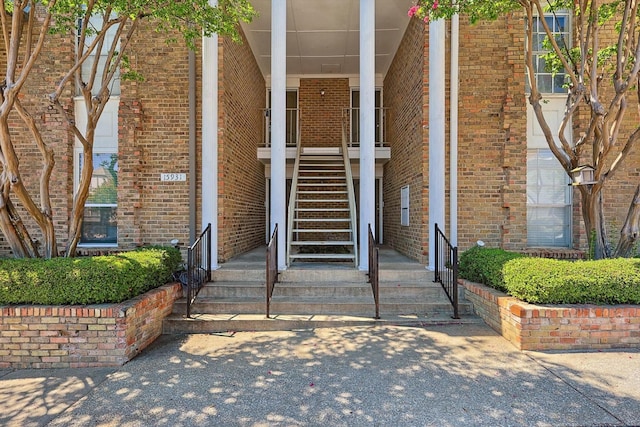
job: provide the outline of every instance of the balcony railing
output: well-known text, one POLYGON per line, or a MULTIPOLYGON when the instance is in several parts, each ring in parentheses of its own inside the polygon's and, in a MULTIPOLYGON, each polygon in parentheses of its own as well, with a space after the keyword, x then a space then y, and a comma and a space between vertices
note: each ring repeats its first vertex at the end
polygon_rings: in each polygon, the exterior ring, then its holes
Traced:
MULTIPOLYGON (((348 108, 343 110, 343 115, 349 125, 349 147, 358 147, 360 143, 360 108, 348 108)), ((388 143, 387 134, 388 112, 388 108, 377 107, 375 110, 375 140, 376 146, 380 147, 384 146, 387 141, 388 143)))
MULTIPOLYGON (((300 118, 300 110, 295 108, 286 108, 286 145, 294 147, 297 146, 299 140, 300 118)), ((264 109, 263 112, 264 120, 263 139, 265 147, 271 147, 271 109, 264 109)))

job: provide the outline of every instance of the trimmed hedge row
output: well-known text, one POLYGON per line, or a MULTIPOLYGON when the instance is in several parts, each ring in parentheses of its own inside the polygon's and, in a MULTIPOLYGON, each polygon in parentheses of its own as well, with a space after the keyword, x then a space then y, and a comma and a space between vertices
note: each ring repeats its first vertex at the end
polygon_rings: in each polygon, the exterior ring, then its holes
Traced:
POLYGON ((181 252, 177 249, 170 247, 150 247, 113 255, 91 257, 40 259, 0 259, 0 305, 17 304, 67 305, 106 303, 117 303, 129 299, 168 282, 171 278, 173 272, 177 270, 182 262, 181 252))
POLYGON ((529 258, 520 254, 497 249, 474 247, 460 255, 460 277, 496 288, 526 302, 541 304, 640 304, 640 260, 633 258, 623 258, 592 261, 571 261, 542 258, 529 258))
POLYGON ((478 283, 481 283, 499 290, 506 292, 502 271, 504 264, 510 260, 525 257, 521 253, 509 252, 502 249, 474 246, 460 255, 459 262, 459 275, 464 279, 478 283))
POLYGON ((539 258, 524 258, 507 262, 504 266, 503 271, 504 280, 509 294, 522 300, 532 303, 555 304, 640 304, 640 260, 632 258, 622 258, 593 261, 578 261, 574 262, 539 258))

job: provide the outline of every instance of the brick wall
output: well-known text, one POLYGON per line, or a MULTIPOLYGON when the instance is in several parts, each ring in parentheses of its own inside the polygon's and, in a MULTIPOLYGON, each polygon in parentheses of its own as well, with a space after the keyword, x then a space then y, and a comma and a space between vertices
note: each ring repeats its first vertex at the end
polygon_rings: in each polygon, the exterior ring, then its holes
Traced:
POLYGON ((122 81, 121 86, 121 99, 119 115, 119 129, 118 238, 119 246, 125 249, 146 244, 167 244, 176 237, 183 245, 189 242, 189 181, 179 182, 160 182, 160 173, 185 173, 188 177, 189 161, 188 50, 182 42, 166 44, 147 23, 141 26, 129 53, 132 66, 145 77, 144 82, 122 81))
POLYGON ((614 305, 610 306, 582 305, 540 306, 529 304, 491 288, 473 282, 461 281, 465 289, 465 298, 473 304, 474 310, 489 326, 521 350, 565 350, 627 348, 640 348, 640 305, 614 305))
POLYGON ((29 368, 68 368, 121 366, 133 358, 156 339, 162 332, 162 321, 172 310, 174 301, 182 296, 182 292, 180 284, 170 284, 150 291, 140 296, 119 304, 107 304, 80 306, 0 306, 0 368, 24 369, 29 368))
POLYGON ((407 256, 422 261, 426 260, 428 245, 428 201, 428 134, 422 127, 427 125, 428 109, 424 100, 428 95, 428 76, 427 59, 428 55, 427 34, 422 23, 414 19, 410 23, 384 81, 384 106, 389 109, 388 136, 392 159, 384 167, 384 242, 407 256), (400 196, 401 188, 409 184, 410 198, 410 218, 408 227, 400 225, 400 196))
MULTIPOLYGON (((50 195, 53 208, 53 220, 58 240, 58 247, 63 248, 66 241, 73 183, 72 179, 73 139, 66 124, 66 116, 51 106, 44 95, 53 92, 63 72, 68 69, 70 63, 66 58, 72 58, 74 51, 72 37, 60 35, 59 39, 51 38, 47 39, 42 52, 23 88, 19 100, 34 119, 41 132, 45 143, 56 152, 55 166, 50 179, 50 195)), ((10 117, 10 131, 20 164, 21 178, 36 204, 40 207, 39 181, 43 166, 42 157, 24 123, 14 110, 10 117)), ((34 221, 26 215, 16 197, 11 197, 33 239, 41 240, 42 237, 34 221)), ((73 112, 72 91, 68 86, 61 96, 61 103, 64 109, 73 112)), ((3 236, 0 232, 0 253, 9 254, 10 250, 3 236)), ((6 66, 4 49, 0 61, 2 67, 6 66)))
POLYGON ((300 78, 299 96, 301 139, 303 146, 328 146, 337 147, 341 145, 342 137, 342 114, 344 109, 350 107, 350 93, 349 80, 345 78, 308 79, 300 78), (326 93, 323 97, 320 93, 321 89, 326 93))
MULTIPOLYGON (((219 122, 219 230, 219 259, 223 262, 228 259, 265 243, 265 182, 264 167, 257 159, 257 148, 262 145, 263 128, 264 124, 262 111, 266 104, 266 89, 265 82, 246 40, 241 45, 225 38, 221 43, 220 80, 219 95, 220 99, 219 122)), ((206 191, 206 183, 203 183, 203 191, 206 191)))
POLYGON ((526 115, 524 76, 524 24, 517 16, 471 25, 463 19, 460 28, 459 150, 458 154, 459 218, 458 243, 464 249, 474 245, 477 240, 482 240, 489 246, 515 250, 523 249, 526 245, 526 115))

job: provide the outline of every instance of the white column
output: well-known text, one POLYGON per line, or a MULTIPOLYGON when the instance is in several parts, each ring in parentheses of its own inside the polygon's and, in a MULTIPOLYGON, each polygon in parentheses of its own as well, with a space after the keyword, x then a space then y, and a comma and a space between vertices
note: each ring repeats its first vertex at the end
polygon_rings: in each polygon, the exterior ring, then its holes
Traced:
POLYGON ((359 270, 368 271, 368 225, 371 224, 374 234, 376 233, 375 226, 375 0, 360 0, 360 118, 360 216, 359 220, 360 256, 359 270))
POLYGON ((458 170, 458 134, 459 78, 459 15, 457 14, 451 18, 451 47, 450 106, 450 225, 449 236, 452 246, 458 246, 458 170))
POLYGON ((445 230, 445 104, 445 21, 441 19, 429 23, 429 262, 428 269, 435 269, 435 224, 437 223, 441 229, 445 230))
MULTIPOLYGON (((202 56, 202 144, 201 154, 202 160, 202 229, 210 222, 212 229, 211 236, 212 268, 219 269, 218 262, 218 125, 218 36, 215 34, 210 37, 203 37, 202 56)), ((215 5, 218 1, 210 0, 210 4, 215 5)))
POLYGON ((272 0, 271 43, 271 202, 270 229, 272 233, 277 223, 279 232, 278 247, 278 268, 282 270, 286 269, 286 176, 286 17, 287 0, 272 0))

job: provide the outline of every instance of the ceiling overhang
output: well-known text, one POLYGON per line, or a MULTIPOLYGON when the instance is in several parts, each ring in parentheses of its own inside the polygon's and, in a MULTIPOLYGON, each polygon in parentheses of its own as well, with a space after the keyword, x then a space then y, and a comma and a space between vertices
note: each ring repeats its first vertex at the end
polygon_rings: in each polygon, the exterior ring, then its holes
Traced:
MULTIPOLYGON (((359 14, 360 0, 287 0, 287 62, 286 67, 288 75, 298 76, 309 75, 318 76, 345 75, 350 76, 359 74, 359 14)), ((387 72, 404 34, 409 20, 407 12, 413 3, 413 0, 380 0, 375 3, 375 38, 375 73, 384 76, 387 72)), ((241 24, 257 62, 264 76, 269 78, 271 65, 271 0, 253 0, 252 4, 259 14, 250 24, 241 24)))

